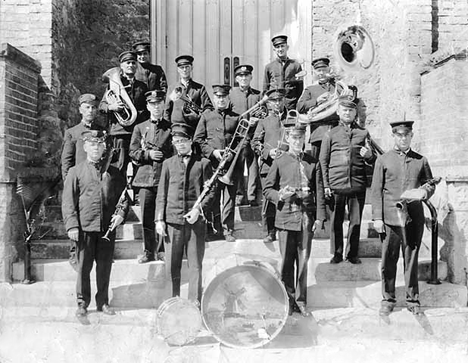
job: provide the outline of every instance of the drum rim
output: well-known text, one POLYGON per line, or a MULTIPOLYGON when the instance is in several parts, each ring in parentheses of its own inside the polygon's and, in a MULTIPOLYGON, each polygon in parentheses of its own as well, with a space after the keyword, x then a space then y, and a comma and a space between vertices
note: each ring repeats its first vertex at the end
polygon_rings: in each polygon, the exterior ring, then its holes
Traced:
POLYGON ((289 315, 289 298, 283 283, 271 270, 261 264, 244 264, 240 265, 236 265, 224 270, 214 277, 207 286, 203 294, 200 307, 201 317, 205 326, 220 343, 232 348, 241 348, 248 349, 257 348, 267 344, 273 340, 282 330, 286 324, 287 319, 289 315), (272 334, 269 339, 263 339, 257 343, 249 345, 238 345, 228 342, 227 342, 211 329, 209 322, 205 319, 204 306, 204 301, 206 298, 206 291, 208 291, 210 285, 216 280, 221 279, 222 276, 233 270, 242 268, 253 269, 251 270, 261 269, 270 274, 279 285, 284 297, 284 301, 286 302, 284 316, 282 320, 281 327, 272 334))

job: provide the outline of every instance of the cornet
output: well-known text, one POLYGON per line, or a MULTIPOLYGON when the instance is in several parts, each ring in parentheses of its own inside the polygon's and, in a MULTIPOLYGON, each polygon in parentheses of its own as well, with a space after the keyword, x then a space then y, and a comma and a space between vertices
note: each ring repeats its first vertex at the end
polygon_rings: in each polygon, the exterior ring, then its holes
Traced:
POLYGON ((178 99, 179 99, 184 102, 184 107, 185 107, 189 110, 199 115, 203 112, 203 108, 198 105, 189 98, 189 96, 183 94, 183 88, 181 87, 176 87, 173 92, 173 95, 171 95, 171 99, 174 101, 178 99))

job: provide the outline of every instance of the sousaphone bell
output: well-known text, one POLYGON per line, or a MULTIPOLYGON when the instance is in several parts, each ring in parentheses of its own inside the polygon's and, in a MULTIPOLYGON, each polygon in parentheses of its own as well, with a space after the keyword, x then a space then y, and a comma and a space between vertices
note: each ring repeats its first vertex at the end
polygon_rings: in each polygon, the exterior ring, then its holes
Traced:
POLYGON ((373 63, 375 54, 373 42, 368 32, 361 25, 352 25, 338 30, 334 43, 334 54, 337 62, 344 70, 349 71, 366 69, 370 68, 373 63))

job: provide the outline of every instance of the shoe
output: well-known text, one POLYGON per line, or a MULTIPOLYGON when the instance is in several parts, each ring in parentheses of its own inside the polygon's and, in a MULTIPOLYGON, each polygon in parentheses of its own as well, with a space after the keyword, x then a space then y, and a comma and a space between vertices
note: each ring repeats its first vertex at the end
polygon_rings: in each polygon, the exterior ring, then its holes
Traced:
POLYGON ((231 234, 226 234, 225 237, 226 242, 236 242, 236 241, 235 237, 231 234))
POLYGON ((245 205, 247 204, 244 197, 242 196, 236 196, 236 203, 235 201, 236 206, 240 206, 245 205))
POLYGON ((249 202, 249 206, 252 207, 258 207, 259 205, 257 201, 255 200, 250 200, 249 202))
POLYGON ((165 261, 165 252, 158 252, 156 258, 157 261, 165 261))
POLYGON ((85 317, 87 314, 87 309, 85 307, 81 306, 79 306, 75 313, 76 317, 81 318, 81 317, 85 317))
POLYGON ((384 304, 386 305, 382 305, 379 311, 379 315, 382 316, 386 316, 390 315, 391 312, 392 314, 394 307, 394 305, 390 304, 384 304))
POLYGON ((141 257, 138 261, 139 264, 142 264, 147 263, 153 261, 155 261, 155 258, 153 254, 147 253, 141 257))
POLYGON ((221 240, 225 237, 224 236, 222 233, 208 233, 210 234, 206 234, 205 239, 206 242, 221 240))
POLYGON ((346 260, 353 264, 360 264, 363 262, 359 259, 361 258, 355 257, 351 257, 346 260))
POLYGON ((295 304, 293 308, 294 310, 294 312, 296 312, 300 313, 303 317, 307 317, 310 316, 310 313, 306 311, 306 310, 305 306, 301 305, 295 304))
POLYGON ((276 237, 275 233, 269 233, 263 240, 264 243, 271 243, 275 241, 276 241, 276 237))
POLYGON ((108 304, 104 304, 103 306, 97 308, 97 311, 101 312, 107 315, 114 315, 116 314, 113 308, 111 308, 108 304))
POLYGON ((422 314, 421 310, 419 305, 409 305, 411 306, 407 306, 407 310, 411 312, 414 315, 418 315, 422 314))
POLYGON ((333 258, 330 260, 330 264, 337 264, 343 261, 343 259, 342 255, 338 254, 335 254, 333 258))

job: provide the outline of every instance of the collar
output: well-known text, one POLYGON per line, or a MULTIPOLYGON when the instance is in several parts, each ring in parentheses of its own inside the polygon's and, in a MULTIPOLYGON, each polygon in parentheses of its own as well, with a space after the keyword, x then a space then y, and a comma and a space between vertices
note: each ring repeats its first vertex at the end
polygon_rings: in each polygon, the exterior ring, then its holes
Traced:
POLYGON ((183 159, 186 158, 190 158, 193 152, 191 151, 188 152, 188 153, 184 155, 178 154, 179 158, 183 159))
POLYGON ((87 123, 83 121, 80 122, 82 123, 84 127, 89 128, 93 127, 92 126, 92 123, 87 123))
POLYGON ((182 79, 180 79, 180 84, 186 88, 190 85, 191 81, 191 79, 189 79, 186 81, 185 81, 182 79))
POLYGON ((289 156, 290 155, 294 158, 300 161, 302 160, 303 156, 304 153, 302 151, 298 153, 296 153, 293 151, 288 151, 289 156))
POLYGON ((395 146, 394 146, 393 150, 400 155, 408 155, 409 151, 410 153, 411 148, 409 148, 405 151, 403 151, 399 149, 395 146))
POLYGON ((250 86, 245 89, 243 90, 240 86, 239 89, 242 93, 249 94, 251 93, 251 88, 250 86))
POLYGON ((163 118, 161 118, 157 120, 151 119, 150 118, 151 123, 158 125, 161 121, 162 123, 163 118))
MULTIPOLYGON (((356 121, 353 121, 349 126, 349 129, 352 129, 356 127, 357 125, 356 121)), ((346 129, 347 127, 348 129, 348 127, 345 123, 340 120, 339 123, 339 125, 346 129)))

